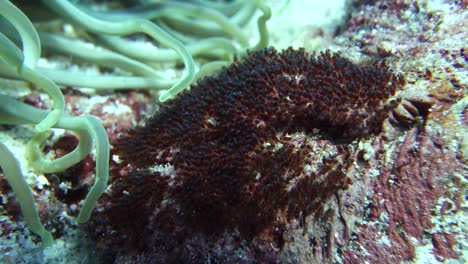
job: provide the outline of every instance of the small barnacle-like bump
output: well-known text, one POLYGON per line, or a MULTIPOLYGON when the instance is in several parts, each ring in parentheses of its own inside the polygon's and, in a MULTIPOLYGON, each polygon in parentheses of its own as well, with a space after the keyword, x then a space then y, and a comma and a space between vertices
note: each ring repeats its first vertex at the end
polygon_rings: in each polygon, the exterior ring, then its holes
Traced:
POLYGON ((392 121, 405 125, 410 125, 416 123, 418 119, 422 118, 421 117, 417 108, 410 102, 406 100, 403 100, 393 111, 391 117, 392 117, 392 121))
POLYGON ((424 91, 416 90, 417 91, 403 92, 398 95, 398 104, 393 110, 390 115, 390 119, 393 123, 398 124, 405 126, 408 126, 416 124, 422 121, 428 114, 431 108, 435 101, 428 93, 424 91))

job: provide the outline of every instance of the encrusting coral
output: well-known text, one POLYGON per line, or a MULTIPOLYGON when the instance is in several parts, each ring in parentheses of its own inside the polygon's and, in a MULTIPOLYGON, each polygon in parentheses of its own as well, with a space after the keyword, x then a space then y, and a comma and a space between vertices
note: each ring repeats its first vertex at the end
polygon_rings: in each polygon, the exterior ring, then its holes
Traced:
POLYGON ((123 243, 143 254, 153 254, 173 260, 202 262, 206 255, 196 260, 188 256, 189 246, 178 245, 181 240, 187 242, 193 237, 218 237, 225 233, 239 232, 239 237, 248 241, 265 234, 277 234, 276 247, 282 247, 281 229, 287 222, 300 221, 311 215, 320 218, 325 212, 324 204, 338 192, 349 187, 351 181, 345 171, 354 160, 350 157, 351 141, 380 132, 383 122, 397 105, 397 101, 390 98, 405 84, 403 78, 394 74, 381 62, 365 66, 356 65, 339 54, 326 52, 310 56, 303 50, 288 49, 280 53, 271 48, 249 53, 245 59, 238 61, 215 76, 203 79, 180 96, 164 105, 146 124, 123 135, 113 146, 120 160, 119 169, 115 170, 111 193, 104 198, 101 208, 92 225, 94 232, 110 241, 123 243), (308 141, 310 138, 325 139, 332 143, 335 153, 332 157, 320 157, 318 164, 313 164, 312 148, 308 141))

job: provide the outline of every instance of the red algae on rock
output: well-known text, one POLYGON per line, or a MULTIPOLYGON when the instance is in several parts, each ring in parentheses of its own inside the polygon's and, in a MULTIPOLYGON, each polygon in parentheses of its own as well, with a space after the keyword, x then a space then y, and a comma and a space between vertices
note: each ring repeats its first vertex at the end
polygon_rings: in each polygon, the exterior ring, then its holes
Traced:
POLYGON ((370 155, 369 163, 376 164, 376 176, 371 179, 365 214, 355 226, 349 242, 335 258, 341 263, 432 263, 453 259, 455 263, 466 263, 466 247, 468 239, 466 227, 467 211, 467 138, 468 128, 464 122, 467 108, 467 78, 468 64, 466 49, 467 10, 462 8, 461 1, 382 1, 376 0, 358 5, 352 12, 347 28, 336 40, 339 50, 358 44, 355 53, 345 53, 349 57, 366 55, 376 58, 384 58, 397 69, 404 73, 407 85, 397 96, 402 98, 402 102, 391 115, 393 125, 385 126, 382 133, 374 138, 371 149, 375 156, 370 155))
POLYGON ((418 258, 417 254, 418 246, 431 245, 434 258, 439 261, 460 258, 460 249, 455 237, 461 229, 456 220, 450 221, 450 217, 457 217, 463 206, 462 175, 467 173, 462 163, 463 158, 455 147, 445 144, 454 140, 452 129, 458 129, 455 125, 458 114, 452 104, 458 100, 462 94, 457 92, 449 83, 432 91, 428 96, 431 100, 430 111, 421 109, 426 115, 423 122, 403 134, 395 133, 394 128, 389 128, 375 139, 380 144, 373 146, 378 155, 372 158, 374 163, 378 161, 383 164, 379 169, 379 176, 372 181, 373 194, 368 203, 364 219, 355 229, 348 248, 344 253, 344 263, 357 263, 361 261, 392 263, 399 263, 403 261, 413 261, 418 258), (440 89, 447 91, 441 98, 440 89), (390 151, 382 149, 393 145, 390 151))

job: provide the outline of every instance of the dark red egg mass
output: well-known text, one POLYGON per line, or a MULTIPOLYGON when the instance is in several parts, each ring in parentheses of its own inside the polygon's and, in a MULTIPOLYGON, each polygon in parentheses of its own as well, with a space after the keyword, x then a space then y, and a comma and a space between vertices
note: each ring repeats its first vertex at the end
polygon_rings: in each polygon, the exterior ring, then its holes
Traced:
MULTIPOLYGON (((326 52, 316 56, 310 56, 303 50, 288 49, 280 53, 271 48, 254 52, 214 76, 203 79, 186 92, 164 105, 146 124, 122 135, 114 145, 121 167, 114 177, 110 194, 103 199, 101 210, 95 221, 95 233, 111 237, 129 251, 146 252, 173 263, 180 261, 190 263, 202 262, 203 256, 187 252, 194 237, 214 240, 227 233, 236 234, 239 241, 250 241, 263 235, 275 237, 272 241, 279 248, 282 244, 281 227, 292 221, 300 222, 308 216, 320 217, 324 210, 323 204, 339 191, 348 188, 352 183, 345 170, 354 161, 350 156, 350 142, 380 132, 383 122, 395 105, 390 99, 405 82, 402 77, 394 75, 382 62, 366 66, 356 65, 339 54, 326 52), (324 155, 316 155, 314 148, 323 144, 324 155)), ((214 253, 212 249, 200 247, 199 251, 214 253)))

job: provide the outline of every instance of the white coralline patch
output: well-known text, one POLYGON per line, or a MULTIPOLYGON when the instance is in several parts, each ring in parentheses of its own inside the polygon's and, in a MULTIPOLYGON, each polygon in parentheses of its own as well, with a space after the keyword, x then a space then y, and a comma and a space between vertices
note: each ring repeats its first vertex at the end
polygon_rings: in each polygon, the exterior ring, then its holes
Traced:
POLYGON ((36 187, 41 190, 42 190, 45 185, 49 185, 50 184, 46 177, 43 175, 38 175, 38 177, 36 179, 37 182, 36 187))
POLYGON ((121 162, 121 160, 119 156, 117 155, 112 155, 112 160, 118 164, 122 163, 121 162))
POLYGON ((110 114, 119 115, 129 113, 133 112, 132 111, 132 109, 127 105, 116 102, 117 103, 111 104, 105 104, 102 108, 102 112, 105 114, 110 114))
POLYGON ((364 160, 368 161, 370 159, 375 155, 375 151, 373 147, 370 143, 369 141, 360 141, 357 147, 365 153, 363 156, 364 160))

